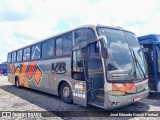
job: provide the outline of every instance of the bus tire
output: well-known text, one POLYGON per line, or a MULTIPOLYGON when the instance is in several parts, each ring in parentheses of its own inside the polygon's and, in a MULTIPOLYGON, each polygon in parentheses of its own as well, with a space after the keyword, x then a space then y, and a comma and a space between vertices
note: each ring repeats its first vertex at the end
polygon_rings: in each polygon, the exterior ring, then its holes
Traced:
POLYGON ((68 83, 67 84, 66 82, 62 84, 61 87, 60 92, 61 98, 65 103, 72 104, 73 102, 73 98, 72 91, 68 83))
POLYGON ((17 88, 20 88, 19 82, 19 78, 17 77, 16 76, 15 84, 17 88))

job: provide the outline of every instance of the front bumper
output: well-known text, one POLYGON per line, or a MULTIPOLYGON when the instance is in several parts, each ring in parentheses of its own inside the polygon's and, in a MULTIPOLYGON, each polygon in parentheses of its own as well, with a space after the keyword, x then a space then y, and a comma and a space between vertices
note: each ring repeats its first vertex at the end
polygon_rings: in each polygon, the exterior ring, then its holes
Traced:
POLYGON ((107 93, 105 93, 105 99, 106 97, 104 104, 104 109, 112 109, 121 107, 132 103, 137 102, 137 101, 133 101, 135 100, 133 99, 137 97, 141 99, 139 100, 137 100, 139 101, 147 98, 149 94, 149 89, 146 90, 142 92, 130 95, 122 96, 112 96, 107 93))

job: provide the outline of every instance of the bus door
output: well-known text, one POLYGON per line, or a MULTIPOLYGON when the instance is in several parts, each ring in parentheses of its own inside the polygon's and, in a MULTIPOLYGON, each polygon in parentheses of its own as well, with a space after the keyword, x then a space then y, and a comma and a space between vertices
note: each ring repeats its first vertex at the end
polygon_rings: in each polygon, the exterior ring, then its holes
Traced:
POLYGON ((86 78, 85 63, 85 61, 83 55, 82 49, 75 49, 77 50, 73 50, 72 54, 71 75, 73 79, 72 86, 73 97, 73 101, 76 105, 77 104, 84 106, 87 106, 87 93, 86 78))
POLYGON ((73 86, 73 99, 74 103, 76 103, 80 105, 87 106, 87 104, 90 104, 101 107, 104 107, 104 82, 102 68, 102 64, 99 52, 99 50, 97 42, 95 43, 94 43, 87 45, 88 46, 81 49, 74 50, 72 54, 72 78, 74 79, 73 86))
POLYGON ((155 88, 156 92, 160 92, 160 43, 157 43, 155 47, 154 53, 155 51, 155 58, 154 56, 155 60, 155 65, 154 63, 155 71, 154 69, 155 73, 155 88))
POLYGON ((151 44, 147 45, 146 45, 143 47, 147 49, 146 53, 145 51, 145 56, 148 68, 148 73, 149 85, 150 91, 155 91, 156 87, 155 89, 155 73, 154 75, 155 71, 155 67, 154 66, 155 61, 154 57, 155 59, 154 46, 151 44))
POLYGON ((86 80, 88 96, 88 103, 99 107, 104 107, 104 80, 103 76, 102 61, 99 48, 98 43, 99 42, 97 42, 89 44, 86 48, 85 57, 86 55, 85 59, 86 69, 85 67, 86 71, 86 80))

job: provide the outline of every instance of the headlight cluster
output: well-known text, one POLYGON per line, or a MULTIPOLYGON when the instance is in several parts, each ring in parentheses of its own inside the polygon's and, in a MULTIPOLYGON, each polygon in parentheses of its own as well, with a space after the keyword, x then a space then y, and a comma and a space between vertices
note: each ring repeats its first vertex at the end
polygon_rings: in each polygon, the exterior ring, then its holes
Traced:
POLYGON ((125 93, 126 92, 120 91, 109 91, 108 93, 113 96, 123 96, 125 93))

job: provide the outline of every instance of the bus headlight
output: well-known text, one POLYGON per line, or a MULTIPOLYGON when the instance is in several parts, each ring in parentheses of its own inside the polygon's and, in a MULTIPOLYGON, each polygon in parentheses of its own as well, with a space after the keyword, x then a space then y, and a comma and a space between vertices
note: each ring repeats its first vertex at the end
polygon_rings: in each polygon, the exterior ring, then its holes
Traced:
POLYGON ((126 92, 120 91, 109 91, 108 94, 114 96, 123 96, 125 93, 126 92))

